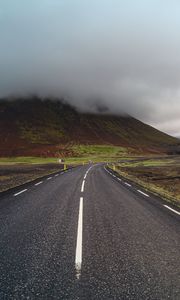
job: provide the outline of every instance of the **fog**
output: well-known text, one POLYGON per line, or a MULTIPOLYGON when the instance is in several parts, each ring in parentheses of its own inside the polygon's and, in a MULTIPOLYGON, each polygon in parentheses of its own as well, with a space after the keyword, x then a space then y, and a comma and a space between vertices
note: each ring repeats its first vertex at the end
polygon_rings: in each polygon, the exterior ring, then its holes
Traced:
POLYGON ((64 97, 79 109, 87 111, 96 111, 100 107, 114 113, 127 113, 136 117, 171 134, 180 136, 180 6, 180 2, 175 0, 93 0, 11 0, 0 0, 0 97, 15 95, 23 95, 36 94, 44 96, 64 97))

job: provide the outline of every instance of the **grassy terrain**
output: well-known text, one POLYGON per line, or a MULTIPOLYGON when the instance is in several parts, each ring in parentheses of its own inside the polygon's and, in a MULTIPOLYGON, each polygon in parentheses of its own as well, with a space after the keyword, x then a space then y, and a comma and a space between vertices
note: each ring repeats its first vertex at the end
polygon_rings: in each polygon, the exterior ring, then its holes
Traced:
POLYGON ((63 169, 63 165, 53 163, 39 164, 33 164, 25 163, 25 164, 21 162, 21 163, 4 164, 0 164, 0 192, 4 191, 9 189, 23 184, 52 173, 54 173, 62 169, 63 169))
POLYGON ((90 161, 94 162, 107 161, 113 161, 121 158, 128 154, 128 149, 123 147, 100 145, 78 145, 74 146, 71 146, 72 151, 77 156, 68 157, 62 165, 58 163, 58 158, 50 157, 46 158, 40 157, 25 156, 19 157, 6 157, 0 158, 0 192, 8 189, 22 184, 45 175, 55 172, 64 167, 64 164, 68 167, 70 164, 70 166, 88 163, 90 161))
POLYGON ((145 189, 150 191, 179 206, 180 206, 180 156, 164 156, 160 157, 136 157, 132 158, 124 159, 120 161, 116 164, 116 170, 120 175, 133 181, 139 184, 145 188, 145 189))
MULTIPOLYGON (((101 145, 85 145, 81 144, 83 145, 79 145, 71 146, 70 149, 76 155, 64 158, 65 162, 65 163, 69 164, 70 163, 80 163, 84 162, 85 163, 90 161, 90 160, 94 162, 107 161, 113 161, 121 158, 128 155, 129 151, 128 148, 115 146, 101 145)), ((46 157, 48 158, 41 157, 22 156, 18 157, 0 157, 0 165, 7 164, 41 164, 56 163, 58 162, 58 158, 54 157, 46 157)))
POLYGON ((127 155, 129 150, 127 149, 129 148, 115 146, 101 145, 77 145, 72 147, 73 153, 77 153, 77 157, 70 157, 66 159, 66 162, 74 163, 81 162, 85 162, 85 163, 90 161, 95 162, 109 161, 113 161, 123 157, 127 155))
MULTIPOLYGON (((72 147, 73 151, 77 156, 69 157, 65 159, 65 165, 75 165, 88 163, 89 161, 96 162, 116 162, 116 171, 120 173, 123 176, 139 184, 148 190, 153 192, 170 201, 180 206, 180 156, 160 156, 162 157, 154 156, 138 157, 133 155, 129 149, 124 147, 100 145, 77 145, 72 147)), ((0 158, 0 191, 19 185, 45 175, 55 172, 61 168, 63 168, 63 165, 58 164, 58 159, 53 157, 44 158, 42 157, 11 157, 7 158, 0 158)))
POLYGON ((60 170, 61 169, 63 169, 64 165, 58 163, 57 158, 52 158, 30 157, 10 157, 8 158, 0 158, 0 192, 4 191, 17 186, 21 185, 25 183, 60 170))
POLYGON ((57 127, 56 124, 50 123, 49 124, 44 122, 44 123, 36 125, 36 126, 32 124, 28 124, 27 122, 18 122, 19 132, 20 130, 20 136, 21 138, 29 141, 33 144, 43 144, 43 145, 55 142, 59 139, 63 137, 64 135, 63 131, 60 128, 60 126, 57 127), (45 123, 45 127, 44 125, 45 123))
POLYGON ((21 164, 40 164, 57 163, 58 161, 58 159, 53 157, 49 157, 45 158, 41 157, 25 157, 21 156, 23 157, 0 157, 0 165, 4 165, 21 164))

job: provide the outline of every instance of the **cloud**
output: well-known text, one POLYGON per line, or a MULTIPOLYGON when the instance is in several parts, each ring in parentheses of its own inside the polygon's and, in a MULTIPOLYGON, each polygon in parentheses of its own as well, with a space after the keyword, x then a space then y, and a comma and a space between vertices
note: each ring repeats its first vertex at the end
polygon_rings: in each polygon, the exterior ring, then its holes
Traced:
POLYGON ((179 133, 179 124, 177 112, 180 111, 180 60, 179 56, 180 50, 179 30, 180 26, 180 2, 175 0, 154 0, 150 1, 142 0, 137 0, 133 2, 129 0, 98 0, 75 0, 31 0, 26 1, 20 0, 2 0, 0 15, 0 41, 1 45, 0 60, 0 97, 12 94, 24 94, 37 93, 44 96, 49 95, 59 97, 64 96, 70 99, 71 103, 84 110, 93 110, 98 108, 118 113, 126 112, 173 134, 179 133))

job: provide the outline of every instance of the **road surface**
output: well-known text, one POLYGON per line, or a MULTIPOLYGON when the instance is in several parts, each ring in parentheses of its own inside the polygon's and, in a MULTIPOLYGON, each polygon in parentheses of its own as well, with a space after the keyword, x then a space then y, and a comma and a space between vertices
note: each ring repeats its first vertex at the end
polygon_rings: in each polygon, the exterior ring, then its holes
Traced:
POLYGON ((102 164, 78 167, 63 173, 58 173, 1 196, 0 203, 0 299, 49 299, 137 299, 180 299, 180 216, 179 211, 155 197, 109 172, 102 164))

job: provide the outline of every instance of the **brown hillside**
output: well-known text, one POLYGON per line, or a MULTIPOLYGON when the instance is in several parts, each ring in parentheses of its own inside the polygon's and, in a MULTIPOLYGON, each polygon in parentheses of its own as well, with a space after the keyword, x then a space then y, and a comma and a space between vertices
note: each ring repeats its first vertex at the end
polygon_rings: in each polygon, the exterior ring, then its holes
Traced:
POLYGON ((16 100, 10 101, 4 100, 0 100, 0 156, 46 156, 73 155, 72 145, 78 145, 82 144, 89 145, 109 145, 124 146, 136 151, 145 152, 166 152, 171 146, 176 147, 179 141, 177 139, 159 131, 154 128, 143 123, 132 117, 114 116, 110 115, 79 113, 72 107, 59 101, 41 100, 35 97, 28 100, 16 100))

